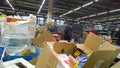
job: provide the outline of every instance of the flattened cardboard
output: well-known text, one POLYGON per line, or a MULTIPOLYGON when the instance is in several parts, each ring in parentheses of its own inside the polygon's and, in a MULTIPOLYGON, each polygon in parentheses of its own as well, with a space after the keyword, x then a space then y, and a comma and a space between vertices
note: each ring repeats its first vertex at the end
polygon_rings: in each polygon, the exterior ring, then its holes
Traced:
POLYGON ((107 61, 103 66, 106 66, 108 68, 109 68, 110 64, 113 62, 120 52, 120 49, 116 49, 114 53, 115 54, 111 54, 113 55, 109 58, 111 59, 107 61), (109 66, 107 66, 107 65, 108 65, 109 66))
POLYGON ((109 68, 110 65, 111 63, 111 61, 114 61, 114 60, 118 55, 120 53, 120 49, 116 47, 118 47, 108 42, 104 42, 99 48, 98 50, 112 50, 115 51, 114 54, 110 57, 110 60, 105 63, 103 66, 106 66, 107 68, 109 68), (107 65, 106 64, 107 64, 107 65), (109 64, 109 65, 108 64, 109 64), (108 65, 108 66, 107 65, 108 65))
POLYGON ((49 31, 46 31, 44 32, 38 37, 33 40, 33 44, 35 45, 39 45, 40 47, 44 47, 43 43, 46 42, 52 42, 57 41, 55 39, 49 31))
POLYGON ((77 47, 83 51, 85 51, 83 52, 87 54, 87 55, 91 53, 97 49, 98 49, 99 45, 102 44, 103 40, 103 38, 96 35, 91 32, 90 32, 86 39, 84 43, 84 45, 78 44, 77 43, 77 47))
MULTIPOLYGON (((86 62, 83 66, 82 68, 109 68, 105 66, 107 66, 110 65, 105 63, 111 59, 110 57, 114 55, 114 51, 104 51, 100 50, 102 51, 96 51, 92 53, 86 62), (105 64, 107 65, 104 65, 105 64)), ((111 63, 113 62, 111 61, 110 61, 111 63)))
POLYGON ((120 68, 120 60, 119 62, 112 66, 111 68, 120 68))

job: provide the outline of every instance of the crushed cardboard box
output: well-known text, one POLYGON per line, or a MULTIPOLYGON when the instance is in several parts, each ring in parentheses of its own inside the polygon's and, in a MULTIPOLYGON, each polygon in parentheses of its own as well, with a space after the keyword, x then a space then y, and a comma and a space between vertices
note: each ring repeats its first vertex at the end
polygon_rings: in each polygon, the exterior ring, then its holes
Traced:
POLYGON ((90 54, 97 49, 98 49, 99 45, 103 43, 103 38, 96 35, 91 32, 90 32, 87 37, 84 43, 85 44, 76 44, 78 48, 82 50, 85 54, 89 55, 90 54))
MULTIPOLYGON (((57 43, 50 42, 46 42, 46 46, 42 49, 41 53, 38 58, 38 60, 36 64, 36 68, 54 68, 58 67, 58 68, 62 66, 64 68, 65 68, 64 65, 64 63, 63 65, 61 60, 60 62, 60 58, 58 56, 61 50, 59 49, 63 49, 65 50, 67 54, 72 54, 74 51, 75 45, 73 43, 63 42, 64 43, 60 42, 55 42, 57 43)), ((83 67, 81 68, 109 68, 109 66, 112 62, 113 60, 110 59, 115 59, 116 55, 115 54, 116 50, 97 50, 99 51, 94 51, 89 57, 87 61, 83 67), (109 60, 109 64, 108 62, 109 60)))
POLYGON ((39 45, 40 47, 44 47, 43 43, 46 42, 52 42, 57 41, 55 39, 49 31, 46 31, 44 32, 38 37, 33 40, 33 44, 35 45, 39 45))

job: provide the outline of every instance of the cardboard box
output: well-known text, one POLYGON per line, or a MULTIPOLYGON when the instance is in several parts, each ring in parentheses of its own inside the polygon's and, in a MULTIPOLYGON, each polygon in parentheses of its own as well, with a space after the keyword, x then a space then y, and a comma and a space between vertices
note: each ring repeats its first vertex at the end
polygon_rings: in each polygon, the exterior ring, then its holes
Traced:
POLYGON ((98 49, 99 45, 103 43, 103 38, 96 35, 91 32, 90 32, 85 41, 84 44, 76 44, 78 48, 82 50, 85 54, 89 55, 90 54, 94 51, 98 49))
POLYGON ((113 55, 110 60, 106 62, 105 67, 106 65, 106 64, 110 64, 111 62, 110 61, 114 61, 114 58, 118 58, 117 57, 120 52, 120 48, 118 48, 118 47, 114 45, 109 42, 104 42, 104 43, 100 45, 98 50, 111 50, 115 51, 113 55))
POLYGON ((46 31, 44 32, 38 37, 33 40, 33 44, 35 45, 39 45, 40 47, 44 47, 43 43, 46 42, 52 42, 57 41, 55 39, 49 31, 46 31))
MULTIPOLYGON (((64 65, 58 56, 62 49, 64 49, 67 54, 73 54, 73 53, 75 49, 76 48, 74 43, 62 42, 64 43, 60 42, 56 42, 56 43, 51 42, 47 42, 45 47, 42 49, 41 53, 38 58, 37 65, 36 63, 36 68, 65 68, 64 65)), ((89 57, 87 61, 83 67, 81 68, 109 68, 109 66, 112 61, 111 59, 116 59, 113 57, 116 57, 115 54, 116 51, 112 50, 97 50, 99 51, 94 51, 89 57), (106 62, 110 61, 109 62, 109 63, 106 62)))

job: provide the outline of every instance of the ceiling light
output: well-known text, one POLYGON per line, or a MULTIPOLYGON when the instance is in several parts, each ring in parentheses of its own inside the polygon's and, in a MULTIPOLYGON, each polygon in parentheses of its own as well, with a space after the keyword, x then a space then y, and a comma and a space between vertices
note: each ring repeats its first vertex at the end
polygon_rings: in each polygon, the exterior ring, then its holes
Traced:
POLYGON ((0 9, 0 11, 4 11, 6 10, 0 9))
POLYGON ((110 20, 114 20, 118 18, 109 18, 111 19, 107 19, 110 20))
POLYGON ((58 16, 60 17, 64 16, 62 15, 58 16))
POLYGON ((91 15, 89 15, 89 17, 93 17, 97 15, 95 14, 91 15))
POLYGON ((100 0, 95 0, 95 2, 99 1, 100 0))
POLYGON ((93 1, 90 2, 82 6, 83 7, 85 7, 93 3, 93 1))
POLYGON ((12 9, 12 10, 16 10, 15 9, 9 1, 10 0, 6 0, 6 1, 12 9))
POLYGON ((7 10, 7 12, 16 12, 12 10, 11 10, 7 10))
POLYGON ((77 18, 77 20, 78 20, 83 18, 77 18))
POLYGON ((66 13, 68 13, 69 14, 73 12, 73 10, 72 10, 66 13))
POLYGON ((73 10, 76 11, 82 8, 80 7, 76 8, 73 10))
MULTIPOLYGON (((81 6, 76 8, 73 10, 71 10, 67 12, 68 14, 74 12, 82 8, 83 7, 85 7, 92 4, 93 3, 95 2, 92 1, 86 4, 81 7, 81 6), (71 12, 71 11, 72 11, 73 12, 71 12)), ((98 1, 99 0, 97 0, 97 1, 98 1)), ((63 16, 64 16, 64 15, 63 14, 63 16)), ((59 17, 60 17, 60 16, 59 15, 59 17)))
POLYGON ((110 13, 118 11, 120 11, 120 9, 117 9, 109 11, 110 13))
POLYGON ((109 13, 106 11, 106 12, 99 13, 96 15, 101 15, 109 13))
POLYGON ((38 14, 39 14, 45 2, 45 0, 43 0, 41 5, 37 13, 38 14))
POLYGON ((81 18, 83 19, 88 18, 88 16, 84 16, 84 17, 81 18))

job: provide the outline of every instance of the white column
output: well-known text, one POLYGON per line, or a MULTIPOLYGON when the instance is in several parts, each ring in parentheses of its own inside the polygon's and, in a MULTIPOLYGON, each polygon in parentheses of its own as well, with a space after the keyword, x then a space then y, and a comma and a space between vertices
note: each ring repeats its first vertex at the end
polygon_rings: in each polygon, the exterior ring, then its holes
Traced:
POLYGON ((48 7, 48 13, 47 18, 47 22, 52 22, 52 18, 53 8, 53 0, 49 0, 48 7))

